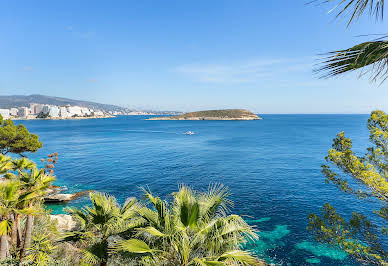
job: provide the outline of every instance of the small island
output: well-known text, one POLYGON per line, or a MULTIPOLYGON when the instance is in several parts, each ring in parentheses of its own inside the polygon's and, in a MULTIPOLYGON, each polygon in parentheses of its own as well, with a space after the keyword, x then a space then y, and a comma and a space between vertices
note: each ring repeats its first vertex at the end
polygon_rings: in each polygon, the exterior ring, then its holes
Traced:
POLYGON ((222 110, 210 110, 186 113, 181 115, 174 116, 160 117, 153 117, 146 120, 261 120, 262 118, 251 112, 247 110, 241 109, 226 109, 222 110))

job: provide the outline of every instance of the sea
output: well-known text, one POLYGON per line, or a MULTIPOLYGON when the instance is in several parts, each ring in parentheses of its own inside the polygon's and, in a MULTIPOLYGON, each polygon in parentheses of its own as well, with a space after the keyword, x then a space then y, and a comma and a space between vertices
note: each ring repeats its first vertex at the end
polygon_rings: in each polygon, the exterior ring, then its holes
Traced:
MULTIPOLYGON (((17 121, 26 125, 30 132, 37 134, 43 143, 43 148, 28 157, 36 161, 46 157, 48 153, 58 152, 59 159, 55 169, 57 180, 55 184, 66 188, 65 194, 88 190, 94 190, 114 195, 121 204, 128 197, 142 197, 142 188, 148 188, 155 194, 167 199, 184 183, 197 190, 206 191, 211 185, 222 184, 230 188, 230 199, 235 203, 230 212, 240 215, 259 231, 260 239, 249 245, 250 249, 266 261, 280 265, 359 265, 340 250, 317 242, 307 229, 309 213, 319 214, 323 205, 329 201, 344 217, 349 217, 353 211, 359 211, 371 217, 373 209, 378 208, 372 203, 358 200, 353 196, 342 193, 333 184, 326 184, 321 168, 335 135, 342 131, 353 140, 354 150, 359 154, 365 153, 369 140, 367 125, 368 115, 267 115, 261 115, 264 120, 243 121, 146 121, 147 116, 119 116, 114 118, 79 120, 39 120, 17 121), (196 135, 185 135, 185 131, 193 131, 196 135)), ((48 205, 54 214, 63 213, 64 207, 81 207, 90 203, 87 196, 64 205, 48 205)))

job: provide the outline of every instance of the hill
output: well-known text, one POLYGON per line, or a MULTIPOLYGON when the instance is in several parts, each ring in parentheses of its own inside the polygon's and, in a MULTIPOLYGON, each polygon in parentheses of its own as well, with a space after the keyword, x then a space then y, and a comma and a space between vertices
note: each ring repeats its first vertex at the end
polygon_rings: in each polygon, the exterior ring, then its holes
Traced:
POLYGON ((194 112, 186 113, 181 115, 164 117, 158 117, 150 118, 147 120, 257 120, 261 118, 251 112, 247 110, 239 109, 226 109, 222 110, 210 110, 194 112))
POLYGON ((33 95, 27 95, 29 96, 22 95, 0 96, 0 108, 7 108, 27 106, 31 103, 46 104, 62 106, 67 105, 86 107, 97 110, 110 111, 131 111, 126 108, 114 105, 104 104, 86 101, 57 97, 35 94, 33 95))

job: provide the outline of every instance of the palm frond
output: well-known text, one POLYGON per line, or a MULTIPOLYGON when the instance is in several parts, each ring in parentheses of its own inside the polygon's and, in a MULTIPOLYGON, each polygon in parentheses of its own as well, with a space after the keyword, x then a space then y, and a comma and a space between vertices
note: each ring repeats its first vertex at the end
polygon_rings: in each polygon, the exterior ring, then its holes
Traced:
POLYGON ((211 184, 207 193, 204 193, 199 196, 199 200, 201 205, 201 217, 207 217, 212 216, 219 212, 224 215, 229 211, 232 206, 233 208, 233 202, 229 199, 230 193, 228 187, 218 184, 211 184))
POLYGON ((7 219, 0 222, 0 234, 1 236, 5 236, 9 234, 11 230, 13 222, 12 221, 12 220, 7 219))
POLYGON ((16 158, 13 162, 15 171, 16 170, 20 170, 31 169, 37 166, 36 165, 34 162, 33 162, 24 157, 23 158, 17 159, 16 158))
POLYGON ((153 227, 149 227, 151 226, 148 227, 135 229, 139 232, 146 233, 154 237, 164 237, 168 236, 166 234, 161 232, 157 229, 153 227))
POLYGON ((6 173, 10 170, 13 170, 14 166, 11 157, 5 156, 1 154, 0 155, 0 175, 2 175, 6 173))
POLYGON ((212 260, 205 258, 195 258, 191 261, 190 265, 201 266, 224 266, 225 264, 223 262, 219 261, 212 260))
POLYGON ((79 242, 83 243, 87 241, 90 241, 95 239, 95 237, 92 232, 77 231, 74 231, 70 232, 66 232, 61 235, 58 240, 61 241, 66 241, 79 242))
POLYGON ((82 249, 81 251, 82 257, 80 258, 82 262, 83 262, 90 265, 94 265, 98 264, 101 260, 98 256, 89 250, 87 249, 82 249))
POLYGON ((336 5, 328 12, 331 13, 337 11, 336 18, 347 16, 349 17, 348 26, 354 21, 358 19, 365 13, 377 19, 383 19, 384 11, 384 0, 314 0, 309 3, 317 2, 322 3, 329 3, 336 2, 336 5))
POLYGON ((156 250, 151 249, 145 242, 137 239, 130 239, 128 240, 124 240, 120 241, 111 248, 111 250, 114 254, 114 252, 124 251, 132 253, 139 254, 152 253, 156 251, 156 250))
POLYGON ((344 50, 335 51, 328 53, 328 57, 321 63, 319 67, 314 70, 317 73, 322 73, 320 77, 323 78, 328 78, 356 70, 361 69, 365 70, 363 74, 370 72, 372 80, 382 79, 383 82, 388 76, 388 41, 374 41, 362 43, 348 49, 344 50))
POLYGON ((259 263, 258 262, 257 258, 253 257, 249 252, 241 250, 232 250, 234 251, 230 251, 223 254, 219 257, 219 261, 225 260, 227 261, 231 261, 238 262, 244 265, 256 265, 259 263))

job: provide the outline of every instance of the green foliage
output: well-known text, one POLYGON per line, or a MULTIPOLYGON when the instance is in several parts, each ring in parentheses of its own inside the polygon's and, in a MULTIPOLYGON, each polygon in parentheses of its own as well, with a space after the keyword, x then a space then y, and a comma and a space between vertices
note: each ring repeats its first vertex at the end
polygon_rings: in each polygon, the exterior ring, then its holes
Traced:
MULTIPOLYGON (((334 76, 359 69, 365 70, 362 74, 370 71, 372 80, 382 79, 383 82, 388 76, 388 70, 387 66, 388 60, 388 41, 386 41, 387 35, 383 33, 379 39, 368 42, 361 43, 350 48, 331 52, 327 55, 329 56, 322 61, 322 66, 317 68, 315 71, 323 73, 321 77, 325 78, 334 76)), ((383 18, 384 8, 384 0, 326 0, 321 2, 337 2, 337 4, 333 10, 339 9, 336 17, 350 15, 348 26, 360 17, 366 12, 377 19, 383 18)))
MULTIPOLYGON (((149 207, 140 208, 139 214, 146 222, 145 226, 137 229, 136 238, 144 241, 152 251, 149 257, 158 259, 158 265, 256 265, 260 262, 248 252, 241 250, 241 246, 249 240, 257 239, 257 236, 251 227, 238 215, 226 215, 233 202, 228 199, 229 193, 227 189, 221 186, 212 186, 207 193, 196 192, 183 185, 178 192, 172 194, 173 198, 171 205, 155 196, 151 192, 144 190, 149 207)), ((124 240, 118 244, 124 248, 128 242, 124 240)))
POLYGON ((140 208, 135 198, 128 199, 122 207, 116 201, 114 197, 99 193, 90 193, 90 198, 92 202, 92 207, 84 207, 83 209, 69 208, 67 210, 76 220, 80 224, 80 229, 76 231, 66 233, 64 236, 64 241, 70 241, 76 243, 80 243, 80 251, 83 257, 82 260, 86 263, 92 264, 101 263, 106 263, 110 257, 108 238, 133 230, 144 222, 137 216, 137 210, 140 208))
POLYGON ((63 240, 71 242, 78 246, 83 263, 96 264, 104 265, 114 259, 123 261, 128 265, 258 265, 259 261, 248 252, 241 250, 241 246, 250 239, 257 239, 257 236, 251 227, 238 215, 226 215, 232 203, 228 198, 228 190, 221 186, 212 186, 207 193, 196 192, 183 185, 178 192, 172 194, 173 198, 171 205, 155 196, 149 191, 144 190, 146 201, 144 205, 131 198, 121 207, 117 203, 113 197, 98 193, 91 193, 92 207, 86 207, 82 209, 67 209, 78 222, 81 230, 65 233, 63 240))
POLYGON ((372 79, 376 80, 382 77, 384 81, 387 74, 386 66, 388 62, 388 41, 375 41, 371 42, 362 43, 348 49, 330 52, 326 60, 323 62, 323 66, 317 69, 316 71, 325 73, 321 76, 325 78, 330 77, 371 66, 369 69, 365 69, 364 74, 369 71, 373 73, 372 79))
POLYGON ((47 265, 55 262, 53 255, 56 249, 55 242, 59 234, 57 230, 55 222, 53 222, 47 212, 48 211, 44 211, 40 216, 38 216, 35 222, 34 227, 32 238, 31 246, 28 250, 27 255, 24 261, 30 265, 47 265))
POLYGON ((382 111, 373 111, 368 121, 368 128, 370 132, 370 138, 371 145, 364 156, 357 156, 352 149, 352 141, 344 136, 344 132, 339 133, 335 139, 331 150, 330 149, 326 158, 328 165, 322 165, 322 171, 326 178, 326 182, 335 184, 339 190, 353 195, 359 199, 363 200, 374 201, 380 204, 380 209, 375 211, 376 217, 380 219, 382 226, 379 228, 368 220, 365 216, 359 213, 353 213, 351 218, 347 221, 339 214, 335 210, 329 203, 325 205, 320 216, 313 214, 309 215, 309 229, 313 231, 318 240, 335 245, 339 247, 362 262, 369 263, 388 263, 387 253, 383 248, 380 242, 380 237, 386 234, 387 230, 384 226, 388 220, 388 180, 388 115, 382 111))
POLYGON ((336 17, 349 16, 348 26, 354 21, 360 18, 365 12, 372 16, 373 16, 377 19, 383 19, 384 4, 384 0, 321 0, 318 1, 326 3, 331 2, 337 2, 336 6, 330 11, 338 10, 336 17))
POLYGON ((0 114, 0 153, 4 155, 10 152, 12 153, 21 154, 27 152, 35 152, 42 147, 42 143, 39 141, 39 137, 37 135, 29 133, 29 132, 24 125, 15 125, 10 119, 3 121, 3 120, 0 114))
MULTIPOLYGON (((14 262, 26 261, 34 265, 44 265, 49 258, 52 247, 51 243, 52 239, 47 239, 48 233, 38 234, 39 230, 33 234, 33 216, 43 215, 44 211, 42 207, 43 199, 47 189, 55 179, 54 176, 45 173, 44 169, 38 169, 34 163, 25 158, 17 159, 13 159, 0 154, 0 176, 3 180, 0 184, 0 238, 5 238, 0 247, 0 254, 2 259, 11 257, 14 262), (30 245, 31 233, 32 235, 32 248, 30 245)), ((51 227, 47 225, 44 227, 46 231, 51 227)))
POLYGON ((37 118, 43 119, 48 118, 49 118, 49 113, 40 112, 37 116, 37 118))

